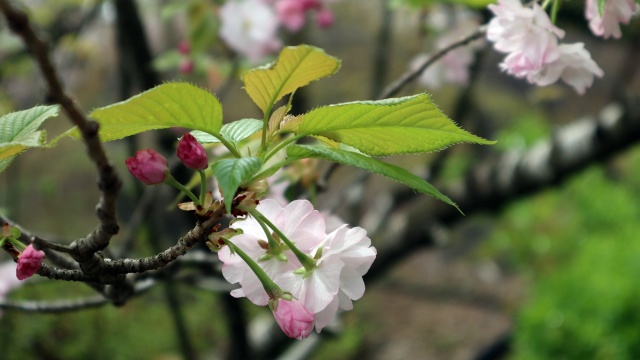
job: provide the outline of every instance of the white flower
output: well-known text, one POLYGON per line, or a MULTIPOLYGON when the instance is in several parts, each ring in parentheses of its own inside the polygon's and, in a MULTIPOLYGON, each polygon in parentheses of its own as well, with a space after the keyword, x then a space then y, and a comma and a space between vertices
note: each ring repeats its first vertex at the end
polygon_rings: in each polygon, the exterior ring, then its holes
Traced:
POLYGON ((602 77, 604 73, 592 59, 590 53, 585 49, 583 43, 577 43, 573 44, 563 44, 559 46, 560 54, 559 59, 552 63, 546 66, 539 72, 530 74, 528 77, 529 82, 542 86, 548 85, 555 82, 560 78, 565 82, 573 87, 579 94, 584 94, 587 88, 592 85, 594 76, 602 77))
POLYGON ((564 37, 564 32, 553 25, 545 11, 535 3, 532 8, 526 8, 517 0, 499 0, 497 5, 489 5, 489 9, 496 15, 490 22, 487 31, 487 39, 494 43, 494 49, 509 54, 500 67, 518 77, 525 77, 529 71, 538 71, 546 64, 556 60, 560 56, 557 47, 557 39, 564 37))
POLYGON ((344 225, 328 235, 318 247, 322 249, 322 255, 318 262, 318 267, 308 274, 287 273, 276 279, 277 284, 291 292, 293 296, 297 298, 311 311, 316 314, 315 327, 318 333, 333 320, 339 307, 346 311, 353 308, 352 300, 358 300, 364 295, 365 285, 362 277, 369 269, 376 256, 376 249, 371 246, 371 241, 366 235, 366 230, 359 227, 351 229, 344 225))
MULTIPOLYGON (((267 199, 261 201, 256 209, 268 219, 303 252, 308 252, 319 244, 326 235, 324 220, 318 211, 314 210, 312 204, 305 200, 294 201, 283 208, 275 200, 267 199)), ((253 217, 248 217, 244 220, 235 222, 231 227, 243 230, 243 234, 233 237, 232 242, 256 261, 272 280, 283 273, 292 272, 302 266, 290 250, 283 251, 287 261, 282 261, 275 257, 264 257, 267 252, 266 248, 267 238, 262 227, 253 217)), ((262 306, 267 305, 269 298, 258 278, 244 261, 236 254, 231 254, 229 247, 225 247, 219 251, 218 256, 224 264, 222 268, 224 278, 231 283, 240 283, 241 288, 232 291, 231 295, 235 297, 246 297, 255 304, 262 306)))
POLYGON ((620 24, 628 24, 631 18, 640 6, 633 0, 607 0, 605 4, 603 15, 600 15, 598 8, 597 0, 586 0, 585 15, 589 22, 589 26, 591 30, 595 35, 603 37, 606 39, 610 37, 621 38, 621 33, 620 24))
POLYGON ((220 36, 232 49, 245 56, 253 63, 258 63, 266 56, 278 50, 282 45, 280 41, 277 37, 277 31, 279 24, 278 18, 273 8, 260 0, 233 0, 225 3, 220 9, 221 26, 220 31, 220 36))

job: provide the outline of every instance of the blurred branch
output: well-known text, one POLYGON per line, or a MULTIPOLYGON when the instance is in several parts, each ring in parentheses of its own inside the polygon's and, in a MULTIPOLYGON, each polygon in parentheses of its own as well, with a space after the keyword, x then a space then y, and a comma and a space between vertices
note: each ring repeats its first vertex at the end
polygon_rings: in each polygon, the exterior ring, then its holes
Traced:
POLYGON ((116 217, 115 203, 118 191, 121 186, 121 181, 109 160, 99 139, 97 123, 86 118, 81 110, 64 90, 62 83, 50 57, 48 44, 37 36, 26 13, 14 7, 6 0, 0 0, 0 9, 5 17, 10 29, 19 36, 30 50, 33 57, 41 71, 48 89, 48 98, 61 105, 71 121, 79 130, 86 146, 90 158, 97 168, 98 176, 98 188, 102 192, 96 209, 100 224, 86 237, 75 241, 71 244, 72 254, 75 260, 79 262, 82 269, 89 273, 96 270, 102 259, 95 253, 107 247, 112 236, 118 232, 119 228, 116 217))
POLYGON ((465 46, 483 36, 486 30, 486 26, 481 26, 474 32, 468 36, 440 50, 427 59, 415 69, 406 71, 403 75, 385 88, 378 97, 378 99, 385 99, 395 95, 405 86, 417 78, 431 65, 451 51, 459 47, 465 46))
MULTIPOLYGON (((102 306, 110 303, 110 301, 101 296, 96 296, 87 298, 72 300, 40 301, 9 301, 0 299, 0 309, 8 309, 32 313, 59 313, 82 310, 102 306)), ((135 295, 139 295, 150 289, 156 283, 153 281, 146 281, 135 286, 135 295)))

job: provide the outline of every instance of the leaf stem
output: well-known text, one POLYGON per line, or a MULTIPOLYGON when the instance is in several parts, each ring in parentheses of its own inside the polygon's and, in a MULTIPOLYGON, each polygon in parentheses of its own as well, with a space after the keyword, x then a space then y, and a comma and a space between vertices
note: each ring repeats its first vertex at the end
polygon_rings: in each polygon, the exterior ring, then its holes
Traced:
POLYGON ((202 170, 198 170, 199 176, 200 174, 201 183, 200 192, 199 196, 200 204, 204 205, 205 203, 206 189, 206 176, 205 171, 201 169, 202 170))
POLYGON ((211 134, 214 135, 236 158, 241 158, 242 156, 233 143, 230 142, 220 134, 216 134, 211 134))
POLYGON ((272 157, 279 151, 283 148, 303 137, 308 136, 305 134, 298 134, 296 135, 291 137, 284 140, 277 145, 270 151, 267 154, 264 159, 264 162, 266 162, 272 157))

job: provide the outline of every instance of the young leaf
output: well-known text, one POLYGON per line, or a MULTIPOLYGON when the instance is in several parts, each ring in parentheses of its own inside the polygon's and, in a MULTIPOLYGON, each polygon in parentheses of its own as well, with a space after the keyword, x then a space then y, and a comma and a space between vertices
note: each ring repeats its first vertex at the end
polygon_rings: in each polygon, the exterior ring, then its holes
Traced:
POLYGON ((275 62, 265 66, 250 70, 244 75, 243 80, 247 93, 264 113, 284 96, 314 81, 333 74, 340 68, 340 60, 326 54, 323 50, 307 45, 302 45, 295 47, 287 47, 280 54, 275 62))
POLYGON ((457 143, 465 142, 483 144, 492 144, 496 142, 486 140, 469 133, 459 127, 442 113, 425 93, 413 96, 376 101, 365 101, 339 104, 316 108, 303 115, 298 130, 298 134, 321 136, 350 145, 369 155, 384 156, 395 154, 428 152, 440 150, 457 143))
POLYGON ((287 149, 287 154, 291 160, 295 159, 314 158, 324 159, 345 165, 350 165, 380 175, 385 176, 406 185, 416 191, 423 194, 429 195, 454 207, 460 211, 454 202, 429 183, 420 177, 398 166, 391 164, 357 153, 340 149, 336 149, 315 145, 290 145, 287 149))
POLYGON ((356 167, 384 176, 404 184, 418 192, 429 195, 459 209, 453 201, 439 191, 428 182, 412 173, 398 166, 391 164, 353 152, 343 150, 311 145, 290 145, 287 149, 287 153, 290 159, 319 158, 346 165, 350 165, 356 167))
POLYGON ((8 166, 17 155, 30 148, 45 146, 46 134, 44 130, 37 130, 46 119, 57 116, 59 112, 59 105, 52 105, 50 106, 37 106, 30 109, 10 113, 0 117, 0 172, 7 168, 8 166))
MULTIPOLYGON (((597 2, 599 14, 602 17, 604 13, 605 9, 606 1, 608 0, 598 0, 597 2)), ((640 0, 636 0, 639 4, 640 4, 640 0)))
POLYGON ((242 183, 248 180, 259 171, 262 165, 262 159, 255 157, 246 157, 242 158, 224 159, 217 162, 212 165, 213 172, 217 179, 224 197, 227 213, 230 213, 233 199, 237 190, 242 183))
POLYGON ((182 127, 199 130, 211 133, 218 133, 222 125, 222 108, 216 97, 208 91, 188 83, 165 83, 122 102, 94 110, 89 116, 100 122, 100 137, 102 141, 110 141, 137 134, 141 132, 172 127, 182 127))
MULTIPOLYGON (((261 120, 246 118, 247 119, 242 119, 223 125, 220 131, 220 135, 232 143, 238 143, 254 134, 258 131, 262 129, 263 124, 261 120)), ((218 138, 206 132, 196 130, 191 132, 191 133, 199 142, 204 144, 209 143, 216 143, 221 141, 218 138)))

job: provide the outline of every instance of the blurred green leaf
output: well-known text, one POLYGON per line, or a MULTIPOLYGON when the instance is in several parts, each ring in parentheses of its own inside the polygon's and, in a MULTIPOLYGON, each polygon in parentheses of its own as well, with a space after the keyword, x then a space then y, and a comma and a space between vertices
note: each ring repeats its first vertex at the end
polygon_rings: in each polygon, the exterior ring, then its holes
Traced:
POLYGON ((0 172, 6 169, 16 156, 30 148, 37 147, 42 147, 46 145, 46 132, 38 129, 45 120, 58 115, 59 109, 59 105, 53 105, 49 106, 37 106, 30 109, 10 113, 0 117, 0 172))
POLYGON ((443 3, 458 4, 476 8, 484 8, 490 4, 495 3, 495 0, 436 0, 391 0, 391 6, 398 6, 403 5, 418 8, 436 4, 443 3))

